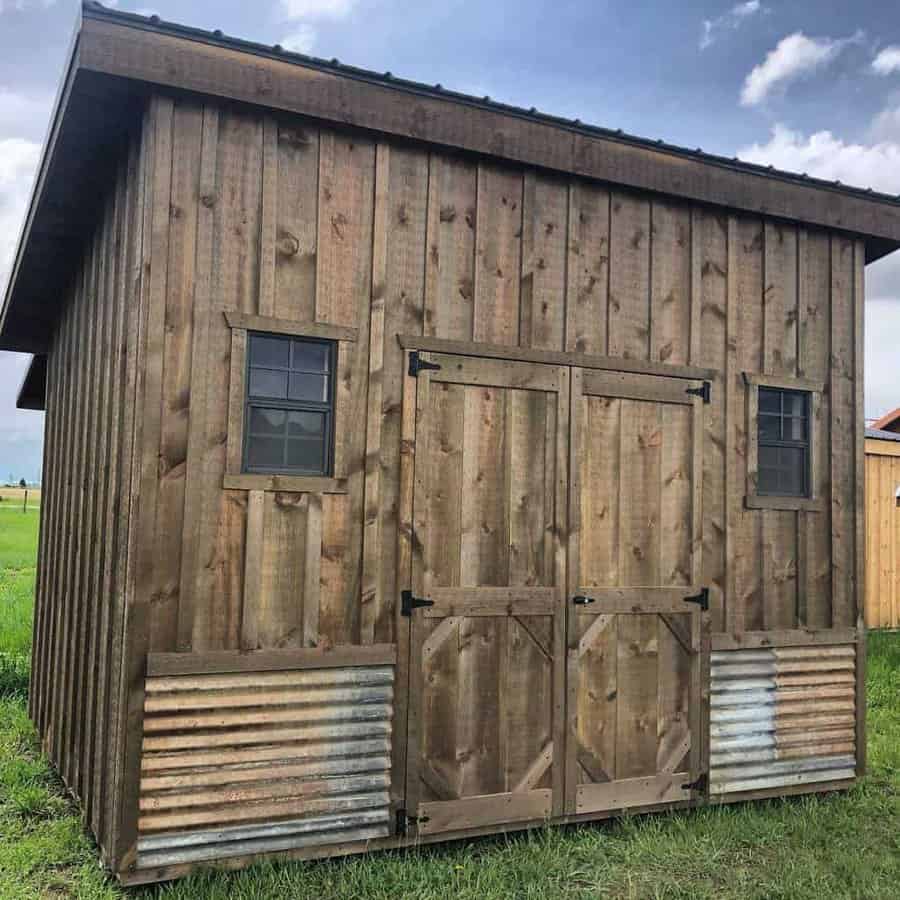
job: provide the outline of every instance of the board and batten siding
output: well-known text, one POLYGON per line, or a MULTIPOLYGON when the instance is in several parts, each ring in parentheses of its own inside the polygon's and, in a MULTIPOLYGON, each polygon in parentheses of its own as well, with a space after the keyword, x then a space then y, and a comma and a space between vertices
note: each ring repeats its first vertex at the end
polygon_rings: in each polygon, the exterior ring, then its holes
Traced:
POLYGON ((136 414, 141 368, 138 350, 143 329, 142 281, 145 189, 149 179, 147 149, 138 132, 126 146, 111 148, 107 194, 102 204, 98 224, 86 236, 80 262, 71 278, 48 358, 43 482, 29 711, 41 737, 42 747, 80 803, 83 818, 108 858, 121 809, 122 751, 126 723, 123 714, 129 676, 124 650, 126 596, 134 558, 136 491, 133 447, 141 442, 141 416, 136 414))
POLYGON ((900 628, 900 497, 900 442, 867 438, 865 442, 866 511, 866 579, 865 620, 868 628, 900 628))
POLYGON ((397 335, 421 335, 471 343, 596 354, 671 365, 688 364, 717 371, 705 425, 703 480, 703 582, 711 587, 712 631, 844 627, 856 623, 856 503, 852 476, 859 451, 855 437, 863 244, 844 237, 414 147, 384 143, 238 107, 161 97, 154 100, 155 156, 148 202, 152 221, 145 407, 148 411, 142 536, 153 548, 137 592, 150 605, 149 651, 251 649, 242 638, 247 610, 259 620, 249 632, 258 648, 392 642, 397 594, 403 355, 397 335), (313 494, 223 488, 229 421, 230 330, 224 313, 269 317, 296 325, 345 326, 357 331, 338 373, 338 450, 346 492, 313 494), (745 373, 805 379, 826 384, 813 424, 819 511, 744 508, 747 437, 745 373), (249 554, 257 597, 245 600, 249 521, 263 554, 249 554))
POLYGON ((149 100, 141 134, 119 163, 100 225, 87 245, 50 353, 47 403, 46 492, 42 515, 32 711, 48 751, 78 796, 111 864, 121 871, 133 863, 137 847, 146 656, 397 645, 391 791, 396 805, 405 764, 407 632, 397 626, 396 605, 412 571, 411 465, 415 439, 402 409, 410 404, 400 337, 456 341, 456 352, 497 356, 546 352, 611 357, 632 368, 694 366, 714 373, 703 425, 701 583, 709 587, 712 634, 853 627, 862 572, 862 241, 831 233, 343 130, 245 106, 158 94, 149 100), (334 478, 308 485, 237 477, 243 398, 232 371, 248 329, 282 329, 339 335, 334 478), (749 509, 745 503, 749 451, 747 374, 823 384, 814 424, 816 510, 749 509))

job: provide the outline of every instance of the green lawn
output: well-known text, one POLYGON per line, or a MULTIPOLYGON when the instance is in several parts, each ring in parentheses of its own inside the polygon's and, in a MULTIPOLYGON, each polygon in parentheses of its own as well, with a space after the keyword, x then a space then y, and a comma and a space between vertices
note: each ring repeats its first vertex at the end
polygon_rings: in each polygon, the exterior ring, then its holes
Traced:
MULTIPOLYGON (((374 900, 470 898, 477 900, 616 897, 639 898, 884 898, 900 896, 900 635, 875 634, 869 641, 869 776, 847 794, 792 799, 631 818, 590 827, 548 829, 517 837, 487 839, 426 849, 315 863, 260 866, 240 873, 208 873, 166 886, 130 892, 130 897, 177 900, 263 900, 270 898, 370 898, 374 900)), ((98 869, 96 852, 55 775, 38 752, 23 700, 27 669, 0 682, 0 898, 115 898, 126 894, 98 869)), ((34 520, 20 514, 21 519, 0 518, 0 653, 22 654, 30 639, 30 596, 34 573, 34 520)))

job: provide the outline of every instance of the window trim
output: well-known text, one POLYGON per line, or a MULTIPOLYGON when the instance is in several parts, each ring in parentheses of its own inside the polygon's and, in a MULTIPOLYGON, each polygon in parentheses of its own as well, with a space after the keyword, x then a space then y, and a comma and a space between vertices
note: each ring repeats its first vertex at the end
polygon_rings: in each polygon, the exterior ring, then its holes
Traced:
POLYGON ((229 490, 334 494, 348 494, 347 477, 340 441, 336 439, 347 426, 345 419, 349 412, 342 400, 339 384, 352 358, 351 349, 358 336, 358 329, 317 323, 304 323, 272 317, 225 312, 224 317, 230 331, 231 345, 226 433, 226 463, 222 487, 229 490), (332 424, 332 475, 309 475, 285 473, 245 472, 243 468, 245 448, 248 373, 249 369, 249 335, 250 331, 282 337, 333 341, 334 345, 332 424))
POLYGON ((763 509, 819 511, 824 508, 824 499, 817 494, 818 472, 818 444, 815 424, 819 418, 821 396, 825 387, 824 383, 807 379, 752 374, 745 372, 747 418, 746 423, 746 482, 745 507, 749 509, 763 509), (759 387, 764 387, 808 394, 808 479, 809 495, 805 496, 762 494, 758 492, 759 436, 759 387))

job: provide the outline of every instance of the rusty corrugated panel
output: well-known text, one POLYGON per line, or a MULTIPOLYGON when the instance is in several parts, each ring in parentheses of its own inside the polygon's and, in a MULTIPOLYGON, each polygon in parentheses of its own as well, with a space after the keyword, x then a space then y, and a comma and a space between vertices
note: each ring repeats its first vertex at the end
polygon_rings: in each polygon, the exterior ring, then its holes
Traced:
POLYGON ((146 868, 318 845, 372 840, 390 834, 389 792, 391 755, 391 727, 394 671, 392 665, 275 672, 147 678, 140 800, 138 866, 146 868))
POLYGON ((855 644, 823 647, 785 647, 750 650, 715 651, 711 655, 710 748, 710 793, 714 795, 849 779, 855 777, 855 644))

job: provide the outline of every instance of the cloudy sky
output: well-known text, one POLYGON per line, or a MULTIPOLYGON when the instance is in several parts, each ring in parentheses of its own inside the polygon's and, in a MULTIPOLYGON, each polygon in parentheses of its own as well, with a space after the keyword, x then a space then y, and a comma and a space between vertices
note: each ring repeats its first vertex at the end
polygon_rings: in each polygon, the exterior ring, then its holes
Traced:
MULTIPOLYGON (((900 194, 900 7, 885 0, 814 0, 722 2, 718 0, 445 0, 177 0, 118 0, 117 8, 202 27, 376 69, 651 137, 900 194)), ((0 287, 5 281, 76 12, 76 0, 0 0, 0 287)), ((866 416, 873 417, 900 404, 895 356, 900 334, 900 252, 867 270, 866 416)), ((0 352, 0 476, 35 478, 40 468, 42 414, 14 411, 15 395, 27 364, 26 358, 0 352)))

